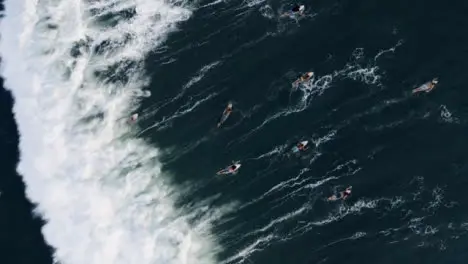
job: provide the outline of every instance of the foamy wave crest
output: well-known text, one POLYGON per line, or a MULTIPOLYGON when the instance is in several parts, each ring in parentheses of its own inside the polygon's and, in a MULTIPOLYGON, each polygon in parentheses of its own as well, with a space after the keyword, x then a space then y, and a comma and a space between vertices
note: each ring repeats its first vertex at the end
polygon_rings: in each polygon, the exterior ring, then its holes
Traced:
POLYGON ((124 121, 138 105, 138 94, 146 94, 141 90, 145 83, 142 64, 145 55, 164 40, 168 33, 176 29, 177 23, 188 19, 192 13, 182 2, 157 0, 81 0, 7 0, 6 12, 1 24, 2 39, 0 45, 2 60, 2 75, 6 80, 6 87, 11 90, 16 101, 14 110, 21 138, 20 144, 21 158, 18 168, 27 186, 27 197, 38 204, 36 212, 48 221, 42 230, 47 242, 56 248, 55 260, 62 264, 177 263, 213 263, 216 246, 208 234, 213 218, 219 217, 220 211, 190 208, 178 209, 174 207, 175 191, 162 177, 156 149, 132 135, 132 128, 124 121))

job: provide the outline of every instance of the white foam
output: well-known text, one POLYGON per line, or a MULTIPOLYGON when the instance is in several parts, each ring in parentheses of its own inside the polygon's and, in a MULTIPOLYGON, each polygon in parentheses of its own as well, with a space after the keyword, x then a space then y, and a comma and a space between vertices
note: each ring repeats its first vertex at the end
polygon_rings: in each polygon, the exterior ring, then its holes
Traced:
POLYGON ((220 61, 216 61, 202 67, 199 71, 197 75, 190 79, 190 81, 183 86, 183 90, 185 90, 197 83, 205 76, 205 74, 213 68, 217 66, 221 63, 220 61))
POLYGON ((124 121, 137 106, 139 94, 146 94, 141 90, 145 82, 141 65, 145 55, 163 41, 168 33, 176 29, 177 22, 189 19, 191 12, 182 2, 157 0, 97 0, 93 1, 63 0, 38 1, 30 0, 6 0, 6 16, 1 23, 0 51, 2 58, 2 75, 5 79, 5 86, 12 91, 15 99, 14 111, 19 130, 21 155, 18 170, 24 179, 28 198, 38 204, 37 211, 48 222, 42 229, 46 242, 56 248, 55 261, 65 264, 174 263, 213 263, 216 245, 209 234, 211 219, 220 215, 204 208, 201 213, 193 208, 176 209, 173 204, 175 199, 174 190, 162 177, 156 149, 139 139, 130 136, 132 128, 124 121), (116 13, 130 8, 131 18, 121 18, 113 25, 98 20, 99 16, 117 17, 116 13), (95 77, 96 71, 103 71, 113 67, 113 76, 107 79, 95 77), (71 56, 72 49, 80 50, 79 55, 71 56), (106 41, 108 45, 95 52, 106 41))

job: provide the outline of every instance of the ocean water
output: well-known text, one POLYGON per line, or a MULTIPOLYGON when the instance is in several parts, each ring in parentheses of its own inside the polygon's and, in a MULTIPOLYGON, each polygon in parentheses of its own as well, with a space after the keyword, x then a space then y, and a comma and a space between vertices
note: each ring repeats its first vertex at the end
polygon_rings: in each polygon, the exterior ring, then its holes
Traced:
POLYGON ((465 71, 468 67, 465 57, 468 38, 464 31, 468 4, 458 0, 450 4, 433 1, 306 1, 307 10, 302 18, 279 17, 294 3, 285 1, 218 1, 107 0, 87 1, 57 0, 6 0, 0 27, 1 76, 4 80, 2 95, 2 153, 5 175, 0 184, 0 223, 6 234, 1 244, 10 263, 60 263, 64 264, 101 263, 184 263, 188 264, 233 263, 465 263, 468 226, 467 201, 463 194, 467 183, 465 71), (440 81, 431 93, 412 95, 411 90, 435 77, 440 81), (325 199, 351 185, 354 193, 345 201, 330 202, 325 199), (217 171, 238 160, 243 164, 236 175, 216 176, 217 171), (295 90, 290 85, 299 75, 312 70, 316 77, 295 90), (234 104, 233 113, 219 129, 216 125, 228 101, 234 104), (309 140, 311 148, 297 156, 290 149, 300 140, 309 140), (140 114, 136 123, 127 122, 132 113, 140 114))

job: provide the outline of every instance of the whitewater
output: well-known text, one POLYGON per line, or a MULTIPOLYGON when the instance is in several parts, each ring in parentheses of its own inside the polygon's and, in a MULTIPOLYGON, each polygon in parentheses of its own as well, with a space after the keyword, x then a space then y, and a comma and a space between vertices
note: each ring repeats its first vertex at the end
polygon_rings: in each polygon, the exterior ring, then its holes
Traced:
POLYGON ((176 209, 177 189, 169 180, 158 161, 158 149, 142 139, 136 137, 136 128, 127 123, 127 119, 138 107, 148 81, 145 77, 143 61, 146 55, 164 42, 169 33, 177 30, 177 25, 191 16, 192 9, 183 1, 143 0, 7 0, 2 14, 0 51, 2 59, 1 73, 5 81, 5 87, 11 91, 15 100, 14 111, 20 137, 20 160, 17 169, 26 184, 27 197, 37 205, 35 213, 47 221, 42 230, 47 243, 55 248, 54 257, 56 262, 65 264, 174 263, 214 263, 219 246, 211 232, 213 221, 221 215, 221 211, 199 205, 176 209))

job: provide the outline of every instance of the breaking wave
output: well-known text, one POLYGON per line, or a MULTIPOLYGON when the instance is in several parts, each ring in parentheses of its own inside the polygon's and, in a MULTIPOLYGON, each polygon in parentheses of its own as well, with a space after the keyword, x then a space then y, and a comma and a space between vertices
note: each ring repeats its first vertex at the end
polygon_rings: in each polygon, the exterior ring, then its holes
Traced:
POLYGON ((18 170, 24 179, 28 198, 37 204, 36 213, 47 221, 42 231, 47 242, 56 249, 54 255, 55 261, 66 264, 102 263, 214 263, 217 246, 210 233, 211 223, 221 211, 191 208, 177 209, 174 204, 177 198, 176 189, 163 177, 158 159, 158 150, 135 136, 136 129, 127 123, 127 117, 137 108, 142 96, 150 93, 142 90, 148 82, 144 79, 143 61, 148 52, 164 41, 168 34, 176 29, 177 23, 189 19, 191 9, 182 1, 144 0, 99 0, 95 1, 49 0, 42 1, 10 0, 5 2, 6 11, 2 20, 0 50, 3 64, 1 73, 5 80, 5 87, 11 90, 15 99, 14 111, 19 130, 21 155, 18 170))

